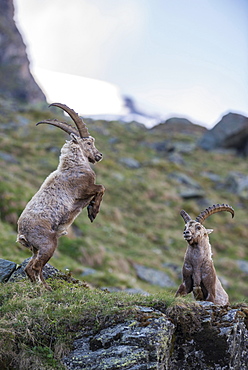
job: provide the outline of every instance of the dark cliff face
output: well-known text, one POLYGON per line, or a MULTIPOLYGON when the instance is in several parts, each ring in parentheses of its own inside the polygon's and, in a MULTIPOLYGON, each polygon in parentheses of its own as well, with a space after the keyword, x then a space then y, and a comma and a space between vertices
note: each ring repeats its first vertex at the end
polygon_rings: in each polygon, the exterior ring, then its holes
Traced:
POLYGON ((35 81, 30 71, 29 66, 30 64, 26 52, 26 48, 21 35, 16 26, 14 19, 14 9, 13 0, 0 0, 0 97, 7 99, 13 99, 22 103, 29 103, 46 102, 46 97, 35 81))
POLYGON ((234 113, 228 113, 210 130, 205 132, 205 133, 198 143, 201 148, 207 150, 213 150, 222 148, 225 149, 232 149, 236 151, 240 155, 247 157, 248 155, 248 118, 240 114, 234 113))

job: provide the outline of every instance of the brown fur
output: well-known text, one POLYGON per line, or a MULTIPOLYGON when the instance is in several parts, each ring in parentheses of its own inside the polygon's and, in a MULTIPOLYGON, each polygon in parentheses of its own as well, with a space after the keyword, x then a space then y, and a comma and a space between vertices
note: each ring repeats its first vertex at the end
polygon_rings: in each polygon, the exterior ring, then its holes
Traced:
POLYGON ((43 283, 47 289, 51 289, 44 280, 42 273, 42 269, 52 256, 57 246, 59 237, 66 234, 68 228, 73 222, 75 218, 79 215, 83 208, 87 206, 89 219, 93 222, 100 209, 100 205, 105 189, 103 185, 96 185, 95 182, 96 177, 94 171, 90 168, 90 163, 94 163, 102 160, 102 155, 95 147, 93 137, 83 138, 71 133, 71 140, 66 142, 62 148, 61 152, 60 161, 57 169, 47 177, 39 190, 29 202, 18 220, 18 234, 17 241, 30 249, 34 254, 25 269, 28 276, 32 282, 38 281, 43 283))
POLYGON ((183 282, 179 287, 176 293, 176 296, 181 295, 185 295, 193 291, 195 299, 210 301, 219 305, 228 305, 228 296, 217 277, 212 258, 212 253, 208 235, 214 230, 207 229, 200 223, 190 219, 185 225, 184 233, 184 237, 188 244, 186 250, 182 272, 183 278, 183 282))

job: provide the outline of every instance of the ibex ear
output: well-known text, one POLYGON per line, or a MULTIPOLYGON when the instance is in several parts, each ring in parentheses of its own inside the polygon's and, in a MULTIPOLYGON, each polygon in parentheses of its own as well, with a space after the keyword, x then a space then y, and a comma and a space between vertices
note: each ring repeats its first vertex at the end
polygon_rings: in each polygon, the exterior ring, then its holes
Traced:
POLYGON ((207 233, 207 234, 211 234, 213 231, 213 229, 206 229, 207 233))
POLYGON ((78 139, 79 137, 73 133, 70 133, 70 136, 73 142, 78 143, 78 139))

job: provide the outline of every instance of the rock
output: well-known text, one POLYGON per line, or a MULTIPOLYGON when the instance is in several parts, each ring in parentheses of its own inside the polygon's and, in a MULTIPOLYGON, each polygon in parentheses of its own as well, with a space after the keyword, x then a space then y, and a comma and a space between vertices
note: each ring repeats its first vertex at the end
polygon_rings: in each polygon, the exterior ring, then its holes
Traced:
POLYGON ((92 268, 84 268, 83 273, 82 271, 82 276, 86 276, 95 274, 95 273, 98 271, 92 268))
POLYGON ((136 319, 131 320, 101 329, 96 333, 88 332, 88 334, 82 333, 74 343, 74 350, 61 360, 67 370, 102 370, 106 369, 111 370, 179 370, 186 370, 190 369, 201 370, 209 369, 218 370, 234 370, 247 369, 248 354, 247 347, 248 331, 246 326, 247 314, 247 307, 233 308, 216 306, 211 302, 198 302, 184 307, 180 304, 168 309, 164 313, 151 307, 136 307, 136 319))
POLYGON ((248 177, 247 175, 232 171, 233 172, 230 172, 226 179, 224 183, 224 187, 229 191, 239 196, 244 199, 248 199, 248 177))
POLYGON ((182 172, 173 172, 168 176, 174 179, 179 183, 183 185, 184 185, 197 189, 201 189, 201 187, 198 182, 193 179, 184 173, 182 172))
POLYGON ((157 151, 157 152, 168 153, 174 152, 183 153, 187 153, 191 152, 195 149, 196 145, 195 143, 187 143, 178 141, 164 140, 162 141, 149 143, 147 142, 143 142, 143 145, 151 148, 157 151))
POLYGON ((108 140, 109 144, 116 144, 120 142, 120 139, 116 137, 112 137, 108 140))
POLYGON ((101 330, 98 334, 89 337, 83 336, 74 342, 74 350, 62 360, 67 369, 110 370, 124 369, 135 370, 145 370, 166 369, 169 357, 170 347, 174 330, 174 325, 161 312, 148 308, 148 311, 137 308, 137 315, 141 316, 143 321, 134 320, 125 322, 109 328, 101 330))
POLYGON ((198 144, 200 147, 206 150, 210 150, 222 148, 227 149, 235 149, 237 153, 246 156, 248 155, 248 118, 242 115, 233 113, 229 113, 222 118, 220 122, 215 125, 211 130, 207 131, 199 141, 198 144))
POLYGON ((180 279, 182 278, 182 266, 180 266, 176 264, 168 262, 169 263, 163 263, 162 266, 166 268, 168 268, 174 272, 175 273, 176 273, 177 278, 180 279))
POLYGON ((196 198, 201 198, 205 196, 205 192, 201 187, 198 182, 193 179, 185 174, 186 173, 177 172, 173 172, 168 176, 174 179, 181 185, 179 189, 179 193, 181 197, 185 199, 196 198))
POLYGON ((136 169, 140 168, 140 162, 136 160, 133 158, 128 157, 124 157, 119 159, 119 162, 127 167, 132 169, 136 169))
POLYGON ((185 163, 185 162, 180 154, 176 152, 173 152, 168 155, 168 160, 173 163, 180 165, 184 165, 185 163))
POLYGON ((205 192, 204 191, 200 189, 188 188, 182 188, 179 194, 183 199, 203 198, 205 196, 205 192))
POLYGON ((147 146, 157 151, 158 152, 163 152, 168 153, 174 151, 175 147, 169 140, 163 140, 158 142, 148 143, 144 142, 143 145, 147 146))
POLYGON ((10 154, 0 151, 0 159, 4 160, 6 162, 13 164, 17 164, 21 163, 16 159, 16 157, 11 154, 10 154))
POLYGON ((199 312, 198 323, 195 321, 190 323, 188 327, 186 317, 179 320, 176 333, 172 356, 171 356, 169 369, 174 370, 178 369, 182 370, 191 369, 203 370, 208 369, 224 370, 233 369, 231 370, 247 369, 248 354, 247 347, 248 332, 245 324, 245 320, 243 311, 238 309, 224 309, 207 302, 198 303, 203 308, 202 312, 199 312))
POLYGON ((240 270, 245 273, 248 274, 248 262, 244 260, 237 260, 237 264, 240 270))
POLYGON ((220 175, 214 173, 209 171, 210 172, 206 171, 202 171, 204 172, 201 172, 201 176, 210 180, 215 183, 219 184, 222 183, 222 179, 220 175))
POLYGON ((195 141, 194 143, 188 143, 179 141, 175 141, 174 143, 175 151, 179 152, 180 153, 190 153, 195 150, 196 146, 196 145, 195 141))
MULTIPOLYGON (((8 282, 14 282, 19 281, 27 277, 26 273, 25 273, 24 269, 29 261, 31 259, 29 258, 27 259, 25 259, 22 263, 13 273, 8 280, 8 282)), ((44 266, 43 271, 43 275, 45 279, 47 279, 57 274, 60 271, 48 263, 44 266)))
POLYGON ((139 278, 151 284, 156 285, 157 285, 164 288, 175 287, 176 285, 174 281, 172 281, 170 277, 165 273, 159 270, 158 270, 140 265, 135 263, 134 267, 139 278))
POLYGON ((0 259, 0 282, 2 283, 7 282, 13 272, 16 270, 16 263, 9 261, 8 260, 0 259))
POLYGON ((26 52, 26 48, 21 35, 16 26, 14 19, 14 9, 13 0, 1 0, 0 3, 0 78, 1 82, 0 91, 0 95, 6 99, 26 103, 34 103, 47 102, 44 94, 34 79, 30 71, 30 64, 26 52))

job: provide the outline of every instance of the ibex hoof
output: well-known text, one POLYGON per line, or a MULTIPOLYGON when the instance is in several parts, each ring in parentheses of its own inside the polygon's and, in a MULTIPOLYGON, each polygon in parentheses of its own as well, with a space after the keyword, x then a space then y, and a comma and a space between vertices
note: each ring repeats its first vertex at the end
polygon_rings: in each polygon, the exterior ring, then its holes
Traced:
POLYGON ((93 222, 96 216, 95 211, 94 213, 93 207, 90 203, 87 208, 88 214, 88 218, 89 218, 91 222, 93 222))
POLYGON ((202 290, 200 286, 197 286, 193 287, 193 293, 196 300, 204 300, 204 298, 202 290))

